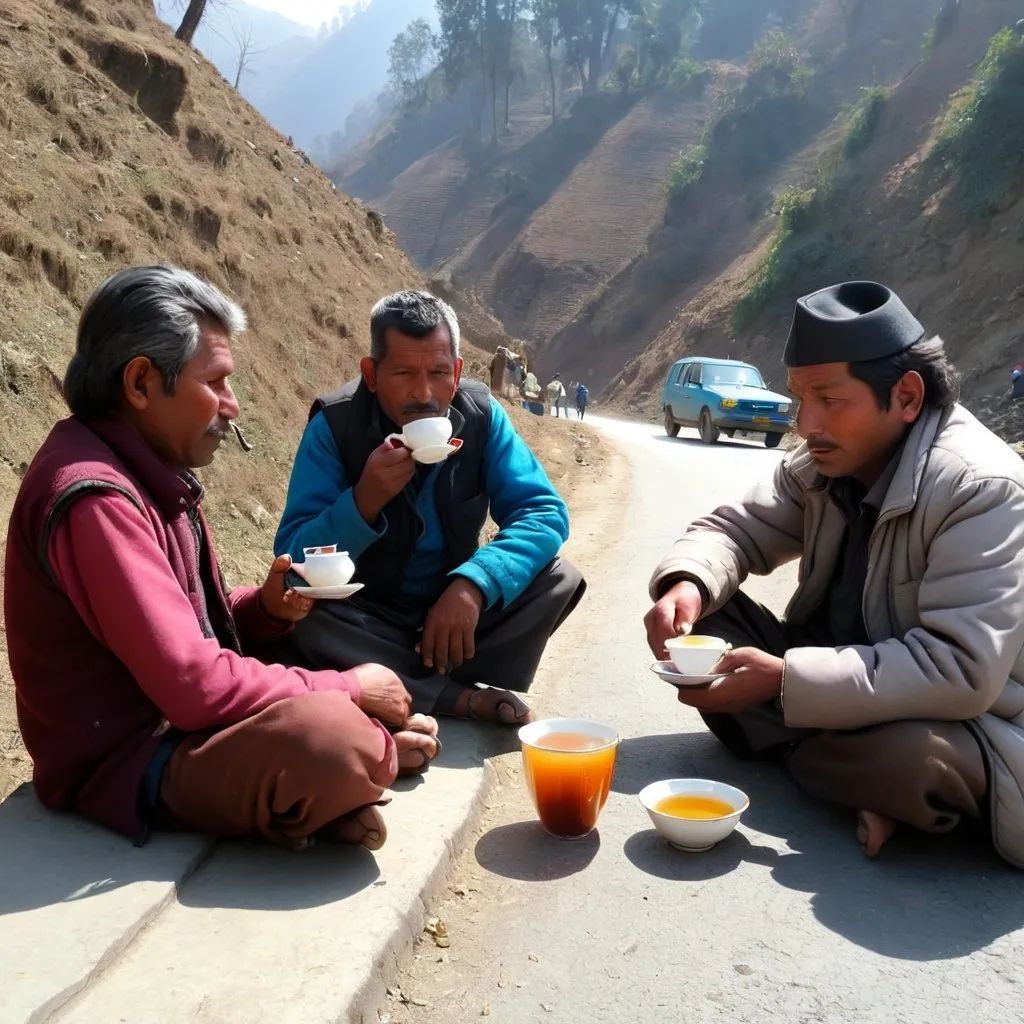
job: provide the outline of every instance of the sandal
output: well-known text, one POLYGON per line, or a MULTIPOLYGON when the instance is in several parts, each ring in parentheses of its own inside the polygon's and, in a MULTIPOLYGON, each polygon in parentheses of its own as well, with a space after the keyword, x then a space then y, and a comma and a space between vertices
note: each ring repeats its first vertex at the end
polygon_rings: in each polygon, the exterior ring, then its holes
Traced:
POLYGON ((532 709, 509 691, 499 689, 453 683, 445 688, 439 698, 435 709, 438 713, 464 720, 476 721, 509 726, 520 726, 533 721, 532 709), (500 698, 485 712, 481 710, 481 695, 500 692, 504 697, 500 698))

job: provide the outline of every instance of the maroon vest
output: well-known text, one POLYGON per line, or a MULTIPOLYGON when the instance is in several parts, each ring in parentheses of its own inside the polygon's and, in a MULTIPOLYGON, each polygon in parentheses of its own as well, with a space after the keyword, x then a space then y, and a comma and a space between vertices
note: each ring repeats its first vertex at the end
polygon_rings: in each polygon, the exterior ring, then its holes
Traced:
MULTIPOLYGON (((72 416, 56 424, 26 472, 13 508, 7 537, 4 600, 9 659, 15 683, 19 722, 24 742, 34 762, 34 785, 40 801, 51 809, 73 809, 138 841, 147 834, 138 809, 139 786, 146 769, 167 723, 121 661, 88 630, 52 574, 47 555, 51 534, 70 504, 83 494, 112 489, 126 496, 152 524, 163 550, 205 633, 238 650, 238 644, 201 508, 202 488, 172 471, 131 427, 111 420, 87 425, 72 416), (204 590, 192 517, 200 526, 211 578, 204 590)), ((104 583, 112 589, 120 585, 114 572, 104 583)))

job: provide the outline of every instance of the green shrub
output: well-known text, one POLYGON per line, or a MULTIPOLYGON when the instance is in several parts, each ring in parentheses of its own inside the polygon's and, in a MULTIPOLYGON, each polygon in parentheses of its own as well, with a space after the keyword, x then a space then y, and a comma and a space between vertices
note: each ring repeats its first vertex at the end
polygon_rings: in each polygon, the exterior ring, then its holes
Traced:
POLYGON ((671 88, 692 94, 699 95, 705 88, 710 77, 710 71, 701 63, 689 57, 678 57, 670 66, 667 77, 667 83, 671 88))
POLYGON ((700 180, 703 173, 708 154, 707 148, 704 144, 691 147, 686 153, 681 153, 671 168, 666 184, 669 201, 673 203, 681 202, 689 190, 693 186, 700 180))
POLYGON ((611 85, 623 92, 628 92, 635 82, 637 77, 638 61, 637 49, 629 45, 620 47, 615 65, 609 75, 608 79, 611 85))
POLYGON ((765 34, 755 44, 747 61, 748 77, 743 93, 746 100, 752 100, 763 95, 779 95, 789 93, 805 96, 814 72, 801 62, 801 54, 791 39, 783 31, 775 30, 765 34))
POLYGON ((882 86, 875 86, 863 89, 863 95, 855 109, 843 138, 843 154, 850 158, 864 151, 871 143, 887 99, 887 92, 882 86))
POLYGON ((1012 181, 1024 172, 1024 154, 1020 141, 1024 131, 1024 41, 1007 28, 993 37, 972 81, 954 96, 942 119, 933 156, 956 173, 958 195, 967 213, 972 216, 989 215, 996 209, 1012 181))
POLYGON ((774 210, 779 217, 780 225, 779 229, 782 234, 804 231, 810 228, 816 219, 818 194, 816 189, 803 189, 793 186, 786 189, 775 199, 774 210))

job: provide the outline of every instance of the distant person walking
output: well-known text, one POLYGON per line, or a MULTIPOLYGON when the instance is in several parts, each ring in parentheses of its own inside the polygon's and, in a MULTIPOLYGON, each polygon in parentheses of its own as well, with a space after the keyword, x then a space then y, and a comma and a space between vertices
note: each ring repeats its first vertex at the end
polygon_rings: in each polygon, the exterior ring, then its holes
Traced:
POLYGON ((589 396, 589 391, 581 381, 577 386, 575 395, 576 407, 579 420, 583 420, 589 396))
POLYGON ((1010 375, 1011 383, 1011 397, 1015 399, 1024 398, 1024 365, 1018 364, 1013 367, 1010 375))
POLYGON ((546 388, 549 403, 554 410, 556 419, 560 412, 564 412, 566 420, 568 417, 568 411, 566 390, 564 385, 560 379, 560 374, 556 373, 551 381, 546 388))

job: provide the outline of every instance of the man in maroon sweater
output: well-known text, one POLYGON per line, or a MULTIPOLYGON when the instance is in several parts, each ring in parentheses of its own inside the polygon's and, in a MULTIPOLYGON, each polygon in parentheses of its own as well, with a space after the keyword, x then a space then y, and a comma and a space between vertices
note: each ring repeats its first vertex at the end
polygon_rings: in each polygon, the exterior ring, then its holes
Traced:
POLYGON ((348 672, 310 671, 266 663, 250 655, 286 634, 313 604, 285 587, 289 557, 277 558, 263 587, 225 591, 201 505, 202 488, 190 469, 209 464, 240 410, 227 378, 233 370, 230 339, 245 329, 245 314, 214 287, 179 269, 141 266, 116 274, 98 288, 81 314, 76 349, 63 385, 72 416, 56 424, 27 471, 14 506, 8 532, 4 599, 8 645, 22 735, 34 763, 34 789, 47 808, 75 810, 142 843, 151 828, 188 829, 219 836, 259 835, 290 848, 305 849, 318 837, 379 847, 387 833, 378 808, 397 773, 422 770, 438 751, 435 721, 410 714, 410 697, 395 674, 381 665, 362 665, 348 672))

